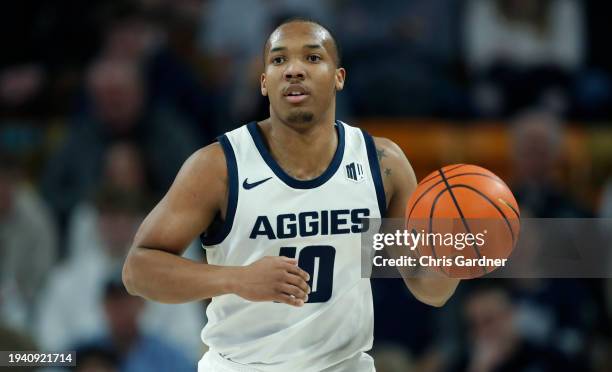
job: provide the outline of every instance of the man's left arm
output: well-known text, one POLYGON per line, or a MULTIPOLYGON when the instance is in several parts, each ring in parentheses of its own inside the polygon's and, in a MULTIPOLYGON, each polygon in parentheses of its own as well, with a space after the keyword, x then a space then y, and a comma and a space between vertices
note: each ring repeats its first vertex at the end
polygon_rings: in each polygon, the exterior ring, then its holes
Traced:
MULTIPOLYGON (((387 209, 386 218, 393 218, 404 219, 406 207, 410 197, 417 185, 416 176, 406 156, 398 145, 386 138, 374 138, 387 202, 387 209)), ((443 306, 452 295, 459 284, 459 280, 445 277, 433 277, 421 275, 411 275, 403 270, 399 270, 407 287, 416 298, 422 302, 429 305, 439 307, 443 306)))

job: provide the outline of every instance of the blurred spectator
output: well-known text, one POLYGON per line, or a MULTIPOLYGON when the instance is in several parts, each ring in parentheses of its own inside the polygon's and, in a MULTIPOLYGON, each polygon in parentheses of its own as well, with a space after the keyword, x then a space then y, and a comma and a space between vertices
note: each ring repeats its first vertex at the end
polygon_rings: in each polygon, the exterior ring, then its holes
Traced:
MULTIPOLYGON (((147 181, 146 167, 140 150, 133 142, 121 141, 110 144, 104 157, 103 172, 101 177, 103 187, 130 194, 138 194, 148 200, 150 196, 149 185, 147 181)), ((96 255, 103 251, 102 237, 98 231, 98 207, 88 199, 78 204, 70 215, 67 232, 67 253, 71 259, 80 259, 92 254, 96 255)))
POLYGON ((91 195, 102 174, 103 158, 110 143, 119 140, 129 140, 137 144, 144 157, 152 188, 156 196, 161 196, 169 187, 184 160, 199 147, 200 143, 190 130, 188 121, 171 107, 160 105, 148 106, 145 91, 146 83, 138 66, 133 63, 110 60, 100 60, 92 65, 88 78, 87 87, 92 100, 92 107, 74 119, 65 143, 49 161, 44 175, 42 187, 45 196, 61 219, 62 226, 70 211, 79 201, 84 200, 91 195))
MULTIPOLYGON (((560 174, 564 167, 565 147, 565 130, 559 118, 545 111, 527 111, 518 116, 513 123, 512 132, 512 152, 511 157, 514 174, 512 189, 520 207, 522 216, 541 218, 580 218, 591 217, 592 213, 578 203, 567 190, 560 174)), ((511 281, 512 287, 517 293, 516 309, 520 310, 515 318, 517 328, 532 341, 548 345, 562 351, 567 357, 576 360, 585 357, 588 347, 588 339, 595 328, 603 325, 606 321, 603 309, 600 286, 596 281, 575 279, 560 279, 552 280, 532 278, 511 281)), ((568 229, 558 232, 543 246, 546 250, 539 253, 542 258, 538 265, 544 269, 554 261, 543 258, 564 255, 571 256, 577 254, 582 240, 571 228, 571 220, 561 220, 556 224, 568 223, 568 229), (574 244, 555 244, 554 239, 577 242, 574 244)), ((541 233, 550 237, 550 231, 541 233)), ((543 223, 541 228, 546 228, 547 224, 543 223)))
POLYGON ((5 5, 0 15, 0 44, 3 50, 3 57, 0 63, 0 116, 30 116, 34 115, 39 116, 46 106, 43 99, 46 82, 48 78, 43 54, 40 47, 47 40, 41 20, 41 8, 39 2, 34 0, 25 0, 5 5))
POLYGON ((171 4, 158 5, 159 9, 151 4, 150 9, 138 5, 133 1, 115 7, 111 14, 107 23, 101 53, 104 57, 143 65, 142 72, 147 83, 147 96, 149 106, 170 105, 187 117, 192 126, 191 130, 198 134, 204 144, 212 141, 215 131, 213 118, 214 104, 206 86, 191 67, 172 49, 168 39, 170 36, 163 23, 169 23, 174 12, 171 4))
POLYGON ((574 114, 582 119, 596 122, 605 121, 612 115, 612 56, 609 50, 609 41, 607 36, 612 30, 608 15, 608 3, 597 1, 583 1, 587 20, 586 24, 588 37, 587 42, 587 65, 576 84, 576 96, 578 112, 574 114))
POLYGON ((523 337, 534 343, 545 344, 563 353, 566 357, 575 360, 583 359, 588 351, 588 338, 594 330, 605 325, 606 316, 599 313, 596 304, 596 297, 592 287, 594 282, 587 280, 558 278, 558 279, 523 278, 511 280, 509 288, 514 292, 517 312, 514 325, 523 337), (580 302, 580 306, 575 305, 580 302))
POLYGON ((562 185, 559 171, 563 169, 565 132, 563 125, 558 117, 546 111, 534 110, 521 113, 514 121, 512 128, 512 149, 511 158, 514 175, 512 189, 522 212, 526 211, 528 216, 539 218, 558 218, 587 217, 591 214, 577 204, 562 185))
POLYGON ((274 28, 283 21, 292 17, 301 17, 314 19, 329 27, 332 20, 329 2, 318 0, 307 1, 293 0, 237 0, 231 1, 211 0, 203 9, 200 37, 200 48, 203 53, 211 57, 214 68, 213 74, 215 87, 218 95, 220 130, 233 129, 240 123, 256 119, 263 119, 269 115, 267 100, 261 96, 259 88, 259 78, 262 71, 262 54, 265 41, 274 28))
POLYGON ((0 80, 0 101, 4 106, 15 107, 24 105, 37 96, 42 88, 44 78, 44 74, 42 68, 35 64, 28 64, 24 65, 14 66, 1 71, 0 80))
POLYGON ((453 85, 453 68, 458 48, 458 16, 460 3, 452 0, 396 0, 382 2, 360 0, 341 2, 337 14, 343 19, 338 24, 338 37, 343 54, 343 60, 348 72, 346 89, 351 101, 351 106, 356 115, 368 116, 428 115, 458 111, 457 106, 463 106, 462 96, 453 85))
MULTIPOLYGON (((108 276, 121 268, 135 232, 144 215, 144 211, 149 208, 141 193, 133 190, 117 190, 108 188, 100 191, 95 203, 95 220, 96 228, 89 237, 83 235, 80 243, 85 252, 75 255, 52 273, 47 287, 40 299, 36 331, 40 344, 46 350, 64 350, 77 343, 108 332, 111 325, 105 320, 103 302, 104 287, 108 276)), ((195 329, 200 329, 204 323, 204 306, 199 303, 175 305, 147 302, 145 310, 140 320, 144 331, 150 334, 163 335, 168 341, 180 346, 194 363, 201 355, 202 344, 195 329)))
POLYGON ((472 288, 465 299, 463 310, 468 341, 465 353, 448 371, 461 371, 478 372, 501 371, 515 372, 528 371, 563 371, 578 370, 578 366, 572 364, 559 352, 545 346, 532 343, 521 335, 515 323, 519 312, 512 300, 509 292, 503 287, 495 285, 494 280, 480 280, 480 284, 472 288))
POLYGON ((581 66, 585 55, 582 3, 572 0, 471 0, 468 4, 465 21, 466 59, 470 69, 477 81, 474 92, 477 108, 482 115, 501 115, 511 113, 526 106, 536 104, 544 105, 551 109, 563 111, 568 108, 570 95, 568 91, 572 76, 581 66))
POLYGON ((41 119, 50 114, 64 114, 71 96, 77 87, 82 69, 98 48, 100 43, 103 10, 111 4, 124 0, 91 0, 86 3, 76 0, 64 0, 50 3, 36 0, 24 0, 4 5, 0 14, 0 44, 3 50, 3 57, 0 63, 0 114, 23 117, 34 117, 41 119))
POLYGON ((26 331, 30 331, 35 302, 42 286, 45 282, 55 260, 57 251, 57 239, 54 225, 49 212, 43 202, 33 189, 22 182, 19 166, 15 158, 0 153, 0 318, 14 328, 26 331))
POLYGON ((146 13, 132 1, 130 2, 120 2, 110 9, 105 26, 103 39, 100 54, 107 58, 116 59, 133 62, 143 62, 152 54, 164 47, 166 36, 165 30, 153 22, 151 13, 146 13))
MULTIPOLYGON (((124 372, 134 372, 157 371, 161 372, 172 371, 193 371, 195 367, 195 362, 191 362, 174 346, 158 337, 143 333, 139 321, 146 304, 142 298, 129 295, 122 284, 118 271, 105 285, 103 292, 103 312, 109 326, 108 333, 87 342, 92 345, 98 345, 100 349, 112 351, 118 357, 117 370, 124 372)), ((105 361, 109 362, 113 360, 107 357, 105 361)))

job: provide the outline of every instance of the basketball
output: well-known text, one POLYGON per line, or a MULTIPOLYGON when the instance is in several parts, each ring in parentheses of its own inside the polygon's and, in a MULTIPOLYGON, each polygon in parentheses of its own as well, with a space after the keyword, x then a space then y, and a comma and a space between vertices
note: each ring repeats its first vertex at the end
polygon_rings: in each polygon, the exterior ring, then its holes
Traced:
POLYGON ((488 274, 500 266, 496 264, 508 258, 517 242, 520 228, 520 212, 516 201, 510 189, 498 176, 486 169, 478 166, 465 164, 457 164, 444 167, 430 174, 421 181, 409 200, 406 210, 406 229, 414 233, 419 232, 431 239, 422 239, 414 249, 421 262, 432 262, 431 266, 450 277, 468 279, 488 274))

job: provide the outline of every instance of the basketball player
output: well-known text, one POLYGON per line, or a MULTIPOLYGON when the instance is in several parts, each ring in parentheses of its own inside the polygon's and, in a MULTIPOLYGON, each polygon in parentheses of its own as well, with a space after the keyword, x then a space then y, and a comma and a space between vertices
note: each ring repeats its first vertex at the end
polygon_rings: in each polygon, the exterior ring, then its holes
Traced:
MULTIPOLYGON (((260 122, 253 122, 221 136, 218 142, 196 152, 186 161, 167 194, 146 218, 139 230, 124 267, 124 282, 130 293, 164 303, 179 303, 213 298, 207 309, 208 322, 202 332, 202 339, 210 348, 199 363, 199 371, 374 371, 373 359, 364 353, 371 348, 373 339, 373 307, 369 280, 361 278, 359 233, 364 229, 363 219, 387 217, 403 218, 407 201, 416 184, 411 166, 398 146, 386 139, 374 139, 364 132, 335 119, 335 94, 344 87, 346 72, 340 66, 336 43, 328 31, 316 22, 293 20, 280 25, 269 37, 264 50, 265 69, 261 76, 261 92, 270 101, 270 117, 260 122), (181 257, 185 248, 201 231, 208 263, 194 262, 181 257)), ((441 306, 455 290, 458 280, 404 279, 408 287, 416 297, 427 304, 441 306)))

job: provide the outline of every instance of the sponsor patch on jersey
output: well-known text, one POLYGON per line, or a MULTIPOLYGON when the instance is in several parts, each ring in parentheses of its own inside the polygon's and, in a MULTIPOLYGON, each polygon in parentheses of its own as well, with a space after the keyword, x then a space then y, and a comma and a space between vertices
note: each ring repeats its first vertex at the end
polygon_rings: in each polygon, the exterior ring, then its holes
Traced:
POLYGON ((346 178, 356 183, 359 183, 365 180, 365 175, 364 168, 362 164, 358 162, 352 162, 345 166, 345 172, 346 178))

